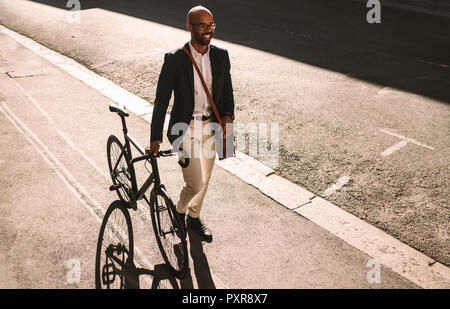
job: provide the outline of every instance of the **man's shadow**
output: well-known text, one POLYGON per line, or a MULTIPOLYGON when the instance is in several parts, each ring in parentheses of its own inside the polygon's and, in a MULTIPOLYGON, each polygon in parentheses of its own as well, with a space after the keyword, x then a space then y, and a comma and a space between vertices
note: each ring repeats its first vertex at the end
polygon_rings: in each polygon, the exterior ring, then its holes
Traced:
MULTIPOLYGON (((155 265, 153 270, 142 268, 137 268, 134 263, 134 261, 132 261, 127 271, 125 287, 127 289, 141 289, 142 287, 140 276, 151 276, 151 289, 179 289, 177 281, 171 273, 165 264, 161 264, 155 265)), ((145 277, 146 280, 150 277, 145 277)))
POLYGON ((206 241, 194 231, 188 230, 189 244, 189 253, 191 257, 192 263, 188 263, 193 266, 193 273, 190 267, 188 268, 186 277, 179 281, 179 286, 175 277, 170 272, 168 268, 165 264, 156 264, 153 270, 142 268, 136 268, 134 262, 130 263, 130 265, 127 276, 126 285, 127 289, 141 289, 140 276, 147 275, 152 276, 151 289, 194 289, 192 273, 194 275, 199 289, 215 289, 216 287, 213 281, 207 258, 203 250, 203 246, 206 241))
POLYGON ((216 287, 213 281, 209 265, 207 258, 203 250, 203 245, 205 242, 203 238, 195 232, 189 229, 188 228, 189 247, 189 251, 192 261, 193 273, 191 269, 188 269, 186 277, 180 281, 180 287, 183 289, 194 289, 192 274, 194 274, 198 285, 198 289, 215 289, 216 287))

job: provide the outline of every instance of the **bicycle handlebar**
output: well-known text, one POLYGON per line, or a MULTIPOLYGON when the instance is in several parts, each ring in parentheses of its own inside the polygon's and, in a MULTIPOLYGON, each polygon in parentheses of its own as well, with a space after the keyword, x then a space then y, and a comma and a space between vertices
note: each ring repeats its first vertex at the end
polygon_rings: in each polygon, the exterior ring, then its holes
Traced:
MULTIPOLYGON (((167 157, 176 155, 176 152, 173 151, 173 149, 168 149, 170 150, 159 151, 156 156, 152 153, 148 154, 138 157, 135 158, 130 161, 130 164, 134 164, 135 163, 143 160, 154 159, 160 157, 167 157)), ((185 163, 183 163, 180 161, 178 161, 181 167, 185 168, 186 167, 189 165, 189 158, 185 158, 185 163)))
POLYGON ((145 160, 152 159, 159 157, 166 157, 175 155, 176 154, 171 151, 173 150, 166 150, 164 151, 159 151, 156 156, 152 153, 148 154, 138 157, 135 158, 130 161, 130 164, 133 164, 139 161, 145 160))

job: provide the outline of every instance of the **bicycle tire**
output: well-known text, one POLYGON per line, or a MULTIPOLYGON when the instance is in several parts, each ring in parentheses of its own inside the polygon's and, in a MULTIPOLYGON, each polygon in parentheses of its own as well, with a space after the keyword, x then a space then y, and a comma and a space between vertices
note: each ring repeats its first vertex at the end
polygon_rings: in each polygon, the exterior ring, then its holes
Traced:
POLYGON ((107 146, 107 155, 108 165, 110 173, 111 178, 114 185, 120 184, 121 185, 119 189, 115 190, 120 200, 126 203, 130 203, 130 197, 127 191, 131 191, 131 181, 125 173, 129 173, 129 165, 125 157, 124 147, 120 141, 116 136, 112 135, 108 137, 107 146), (118 160, 120 156, 120 162, 114 172, 113 170, 118 160))
POLYGON ((186 231, 182 226, 179 218, 176 212, 175 206, 162 187, 152 189, 150 199, 150 208, 152 223, 156 240, 162 256, 171 273, 178 279, 183 279, 186 275, 188 267, 188 261, 186 235, 186 231), (164 200, 164 205, 160 202, 164 200), (161 230, 158 226, 162 226, 161 230), (163 199, 158 199, 159 196, 163 199))
POLYGON ((97 289, 109 289, 113 288, 126 289, 130 281, 133 281, 133 275, 132 270, 134 255, 134 245, 132 224, 129 212, 124 201, 115 200, 108 208, 104 216, 100 230, 97 245, 95 268, 95 284, 97 289), (123 263, 116 262, 116 264, 113 264, 115 257, 123 263), (126 231, 122 231, 125 226, 126 231), (117 255, 111 254, 112 253, 117 253, 117 255))

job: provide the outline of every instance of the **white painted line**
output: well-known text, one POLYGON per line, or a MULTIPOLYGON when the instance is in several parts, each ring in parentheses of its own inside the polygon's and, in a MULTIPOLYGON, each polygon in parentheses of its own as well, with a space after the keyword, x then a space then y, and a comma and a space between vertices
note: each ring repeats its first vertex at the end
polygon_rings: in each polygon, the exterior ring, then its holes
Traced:
MULTIPOLYGON (((80 154, 82 158, 86 160, 98 173, 104 176, 107 181, 111 181, 111 177, 109 171, 102 169, 90 158, 80 149, 74 143, 65 133, 58 129, 55 122, 49 115, 32 96, 25 91, 16 81, 13 81, 17 87, 32 103, 41 113, 47 120, 52 127, 63 139, 66 143, 72 147, 76 152, 80 154)), ((148 207, 145 206, 142 201, 138 201, 137 203, 139 211, 139 216, 144 222, 148 221, 149 223, 151 220, 150 213, 148 207)))
POLYGON ((381 156, 387 156, 400 149, 407 145, 409 143, 413 143, 419 146, 432 150, 434 150, 434 147, 430 146, 427 145, 419 142, 414 139, 405 137, 405 136, 390 131, 385 129, 378 129, 382 132, 396 137, 400 139, 401 139, 401 141, 387 149, 381 153, 381 156))
POLYGON ((35 133, 30 130, 12 111, 5 103, 1 103, 1 110, 10 121, 27 139, 32 145, 44 158, 51 166, 54 170, 58 170, 61 175, 63 175, 66 180, 79 194, 79 195, 84 197, 90 202, 89 207, 90 212, 94 215, 99 216, 103 216, 104 212, 103 207, 90 196, 88 192, 71 174, 59 161, 41 140, 37 137, 35 133))
POLYGON ((394 152, 402 148, 408 144, 409 142, 409 141, 405 139, 392 146, 381 153, 381 156, 386 156, 390 155, 394 152))
POLYGON ((374 258, 382 264, 423 288, 450 288, 450 269, 439 263, 435 263, 436 267, 428 266, 433 260, 425 255, 412 248, 362 220, 350 214, 329 202, 319 197, 312 198, 311 203, 297 209, 296 212, 312 221, 356 248, 374 258))
POLYGON ((390 130, 382 129, 378 129, 382 132, 396 137, 400 139, 406 139, 406 137, 397 133, 389 131, 390 130))
POLYGON ((419 146, 430 149, 430 150, 434 150, 434 147, 430 146, 427 145, 419 142, 413 139, 409 139, 410 142, 414 143, 419 146))
POLYGON ((337 182, 323 192, 322 197, 327 197, 331 195, 336 191, 349 182, 350 178, 351 177, 345 176, 341 176, 337 181, 337 182))
MULTIPOLYGON (((430 267, 427 265, 433 260, 365 222, 353 216, 336 206, 300 187, 277 175, 271 174, 267 176, 263 173, 256 171, 252 167, 236 158, 221 161, 216 160, 216 164, 227 170, 249 184, 254 186, 284 206, 292 209, 358 249, 372 256, 391 269, 420 286, 425 288, 436 287, 450 287, 450 269, 444 265, 437 263, 430 267), (394 254, 390 254, 393 249, 394 254)), ((75 72, 80 66, 82 71, 90 71, 71 59, 51 51, 53 63, 65 71, 70 68, 71 72, 75 72)), ((33 41, 7 29, 0 25, 0 30, 20 42, 26 42, 35 53, 45 58, 46 48, 33 41)), ((112 86, 104 89, 118 89, 109 93, 113 98, 113 94, 119 94, 117 98, 111 99, 123 102, 128 106, 128 102, 124 99, 126 91, 110 82, 112 86)), ((434 149, 433 147, 422 144, 416 141, 386 130, 380 129, 381 131, 399 138, 408 140, 428 149, 434 149)), ((148 102, 138 99, 144 107, 135 106, 132 110, 142 110, 148 102)), ((140 114, 148 123, 151 119, 151 113, 140 114)), ((90 86, 92 79, 83 78, 85 83, 90 86)), ((137 96, 131 95, 129 100, 133 100, 137 96)))
POLYGON ((55 122, 48 114, 33 97, 24 90, 17 82, 13 80, 13 81, 16 86, 30 101, 41 113, 47 120, 48 122, 57 133, 76 151, 95 169, 101 174, 105 175, 109 175, 110 174, 106 171, 101 169, 85 154, 77 147, 76 147, 74 142, 69 138, 60 130, 57 128, 55 122))

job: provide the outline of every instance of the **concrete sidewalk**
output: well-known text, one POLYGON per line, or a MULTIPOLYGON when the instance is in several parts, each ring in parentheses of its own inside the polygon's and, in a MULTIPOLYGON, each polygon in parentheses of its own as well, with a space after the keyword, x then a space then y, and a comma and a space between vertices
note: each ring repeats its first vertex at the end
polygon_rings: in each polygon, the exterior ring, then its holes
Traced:
MULTIPOLYGON (((14 287, 63 287, 64 276, 57 276, 51 281, 27 281, 27 285, 23 284, 23 273, 60 272, 65 262, 53 255, 53 261, 48 260, 48 252, 63 239, 84 250, 82 255, 75 250, 70 254, 81 260, 81 268, 85 270, 79 287, 94 287, 92 270, 95 253, 95 232, 99 230, 101 212, 117 197, 107 190, 109 183, 106 174, 106 138, 111 134, 122 136, 119 119, 108 111, 109 98, 103 95, 100 83, 96 90, 79 81, 90 78, 74 67, 70 74, 44 60, 1 32, 0 43, 4 48, 0 52, 1 67, 0 90, 4 99, 1 103, 2 142, 2 167, 0 193, 2 197, 2 209, 16 209, 26 217, 29 213, 30 199, 17 204, 16 197, 25 196, 31 183, 47 184, 47 188, 63 189, 37 196, 32 205, 47 206, 53 202, 59 204, 46 216, 33 218, 33 225, 6 211, 4 218, 12 228, 1 232, 7 238, 14 229, 15 239, 21 239, 21 243, 15 242, 0 252, 7 276, 15 278, 14 287), (61 226, 48 224, 60 215, 72 213, 76 209, 78 217, 67 220, 61 226), (12 146, 17 142, 36 146, 24 155, 12 146), (15 181, 10 180, 11 173, 6 172, 5 166, 12 166, 17 173, 15 181), (45 159, 33 161, 26 155, 37 152, 45 159), (38 168, 43 171, 30 178, 27 172, 38 168), (30 236, 35 226, 40 226, 39 237, 30 236), (50 180, 51 173, 60 175, 62 182, 50 180), (76 200, 72 202, 57 203, 65 197, 76 200), (11 163, 27 161, 31 166, 11 163), (14 199, 5 199, 15 191, 14 199), (73 74, 79 74, 82 78, 75 78, 73 74), (39 264, 32 261, 46 261, 39 264), (39 238, 46 239, 43 244, 39 238)), ((287 208, 222 168, 215 167, 206 197, 203 215, 213 231, 214 241, 210 244, 193 243, 191 238, 191 275, 179 287, 212 288, 413 288, 418 286, 382 265, 379 284, 368 280, 378 262, 371 257, 297 213, 287 208)), ((141 267, 152 268, 161 262, 146 213, 139 211, 132 214, 141 267)), ((175 159, 160 160, 161 178, 175 201, 182 185, 181 171, 175 159)), ((149 141, 149 123, 142 117, 132 115, 127 121, 131 134, 144 145, 149 141)), ((436 286, 449 287, 449 280, 444 277, 435 281, 436 286)), ((143 167, 138 172, 144 179, 146 171, 143 167)), ((121 92, 109 90, 111 97, 121 92)), ((1 286, 8 287, 9 280, 1 286)), ((162 148, 170 148, 167 143, 162 148)))

